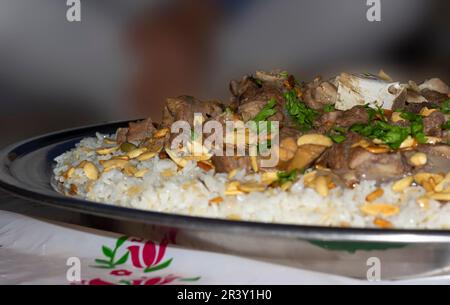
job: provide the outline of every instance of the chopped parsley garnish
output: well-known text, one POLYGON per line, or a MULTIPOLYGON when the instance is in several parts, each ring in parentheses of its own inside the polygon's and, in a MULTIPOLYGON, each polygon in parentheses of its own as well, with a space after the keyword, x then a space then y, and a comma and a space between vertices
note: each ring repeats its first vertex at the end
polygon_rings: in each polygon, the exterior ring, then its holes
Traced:
POLYGON ((378 139, 382 141, 386 144, 393 149, 398 149, 406 138, 410 135, 410 130, 411 129, 399 126, 391 125, 383 121, 374 121, 368 124, 356 124, 351 127, 350 130, 372 139, 378 139))
POLYGON ((415 138, 420 144, 426 143, 426 137, 424 132, 423 117, 420 115, 414 113, 408 112, 401 112, 400 117, 410 122, 410 132, 411 136, 415 138))
POLYGON ((347 139, 346 134, 347 130, 345 128, 337 126, 336 126, 332 128, 328 134, 329 135, 327 136, 331 138, 333 142, 338 143, 338 144, 343 142, 347 139))
POLYGON ((277 177, 278 175, 278 182, 282 185, 287 182, 292 182, 296 180, 298 173, 299 172, 295 169, 291 171, 286 171, 278 172, 277 177))
POLYGON ((450 130, 450 120, 449 120, 441 127, 446 130, 450 130))
POLYGON ((376 106, 376 108, 369 107, 371 106, 367 104, 365 106, 367 112, 369 116, 369 121, 371 121, 374 119, 379 119, 385 122, 389 121, 388 120, 385 115, 383 108, 379 106, 376 106))
POLYGON ((284 94, 286 101, 286 109, 290 115, 297 124, 301 131, 307 131, 311 129, 314 121, 318 115, 318 112, 312 109, 298 99, 297 95, 295 90, 290 90, 284 94))
POLYGON ((440 109, 441 112, 445 114, 450 114, 450 99, 449 99, 445 101, 444 101, 441 106, 440 109))
POLYGON ((336 110, 334 105, 332 104, 326 104, 323 109, 324 112, 327 113, 334 112, 336 110))
POLYGON ((268 103, 267 105, 263 107, 263 108, 255 117, 252 121, 256 122, 257 123, 264 121, 267 121, 268 118, 276 114, 278 110, 274 109, 276 105, 276 101, 273 97, 268 103))

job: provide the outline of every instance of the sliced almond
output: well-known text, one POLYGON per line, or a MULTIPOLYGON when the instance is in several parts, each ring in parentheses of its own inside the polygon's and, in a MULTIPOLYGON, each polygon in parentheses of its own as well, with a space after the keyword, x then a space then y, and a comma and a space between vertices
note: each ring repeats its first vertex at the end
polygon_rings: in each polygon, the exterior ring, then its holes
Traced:
POLYGON ((84 173, 89 180, 97 180, 99 176, 99 172, 96 166, 91 162, 87 162, 83 167, 83 169, 84 173))
POLYGON ((238 184, 237 186, 238 190, 242 191, 246 193, 259 192, 263 192, 266 190, 267 186, 267 185, 261 183, 251 182, 245 182, 247 183, 238 184))
POLYGON ((417 146, 418 144, 416 140, 410 136, 408 136, 408 138, 404 140, 400 146, 400 149, 404 149, 403 150, 407 149, 411 149, 417 146))
POLYGON ((371 202, 372 202, 384 195, 384 190, 381 188, 377 188, 377 189, 368 195, 366 197, 366 201, 371 202))
POLYGON ((262 182, 266 184, 267 185, 269 185, 273 183, 278 180, 278 173, 276 172, 266 172, 262 174, 262 182))
POLYGON ((366 150, 374 154, 382 154, 387 153, 391 151, 389 147, 385 146, 378 145, 380 146, 371 146, 365 147, 366 150))
POLYGON ((421 173, 417 173, 414 177, 415 182, 421 185, 425 182, 429 182, 429 179, 432 177, 434 181, 438 184, 444 180, 444 175, 432 173, 427 173, 423 172, 421 173))
POLYGON ((281 185, 280 189, 284 192, 289 190, 292 187, 293 183, 294 182, 288 181, 281 185))
POLYGON ((146 152, 142 154, 136 158, 139 161, 146 161, 151 159, 155 157, 158 154, 155 152, 146 152))
POLYGON ((430 116, 433 113, 437 111, 437 109, 430 109, 427 107, 423 107, 420 112, 420 116, 421 115, 425 117, 426 117, 430 116))
POLYGON ((405 121, 405 119, 401 117, 401 113, 397 112, 393 112, 391 117, 391 121, 395 123, 397 122, 404 121, 405 121))
POLYGON ((153 135, 154 138, 159 139, 165 137, 170 131, 170 129, 168 128, 162 128, 164 129, 157 130, 153 135))
POLYGON ((426 139, 426 144, 436 145, 437 144, 441 143, 443 141, 442 138, 436 137, 427 136, 426 139))
POLYGON ((123 169, 128 163, 129 162, 125 160, 115 159, 112 159, 108 160, 100 161, 101 165, 104 167, 105 171, 109 171, 113 169, 123 169))
POLYGON ((315 189, 317 193, 323 197, 327 197, 329 193, 328 184, 327 178, 324 176, 320 176, 316 178, 314 182, 315 184, 315 189))
POLYGON ((399 207, 398 207, 391 204, 379 203, 377 204, 365 204, 361 207, 361 211, 366 214, 372 216, 377 216, 381 215, 386 217, 393 216, 399 213, 400 211, 399 207))
POLYGON ((149 169, 140 169, 142 170, 138 170, 134 175, 134 177, 139 178, 143 178, 149 171, 149 169))
POLYGON ((238 169, 235 169, 231 170, 228 174, 228 178, 229 180, 233 179, 236 175, 238 171, 238 169))
POLYGON ((70 179, 73 175, 75 171, 75 168, 74 167, 70 167, 69 169, 65 171, 62 175, 65 179, 70 179))
POLYGON ((135 175, 138 171, 138 170, 135 166, 128 164, 123 168, 123 173, 124 173, 128 176, 133 177, 131 176, 135 176, 135 175))
POLYGON ((115 141, 115 140, 107 138, 106 137, 103 141, 104 143, 108 145, 113 145, 118 143, 115 141))
POLYGON ((220 196, 213 198, 208 201, 209 204, 219 204, 223 202, 224 202, 224 198, 220 196))
POLYGON ((225 195, 230 196, 232 196, 244 194, 241 190, 238 189, 238 187, 240 183, 236 181, 232 181, 226 185, 225 195))
POLYGON ((388 229, 393 228, 393 224, 389 221, 378 217, 374 219, 373 223, 378 227, 384 229, 388 229))
POLYGON ((170 149, 166 149, 165 151, 172 161, 173 161, 179 166, 183 168, 185 167, 188 162, 189 161, 183 158, 178 156, 176 152, 170 149))
POLYGON ((310 186, 314 181, 317 175, 317 171, 312 171, 304 175, 304 182, 305 186, 310 186))
POLYGON ((395 182, 392 186, 392 190, 395 192, 399 193, 402 192, 411 185, 414 181, 414 177, 410 176, 409 176, 395 182))
POLYGON ((141 147, 143 148, 138 148, 131 151, 127 153, 127 155, 130 159, 134 159, 140 156, 147 151, 147 148, 145 147, 141 147))
POLYGON ((352 148, 360 147, 365 148, 370 146, 370 143, 366 140, 362 139, 364 140, 361 140, 358 142, 352 145, 352 148))
POLYGON ((254 172, 257 173, 259 170, 258 164, 256 156, 250 156, 251 166, 254 172))
POLYGON ((308 144, 317 145, 328 147, 330 147, 333 145, 333 141, 328 137, 320 134, 308 134, 300 137, 297 141, 297 146, 308 145, 308 144))
POLYGON ((196 165, 202 169, 207 172, 214 169, 214 165, 210 162, 208 161, 198 161, 196 165))
POLYGON ((427 196, 430 197, 428 198, 439 201, 450 202, 450 193, 433 193, 427 196))
POLYGON ((424 153, 419 153, 421 152, 417 153, 416 153, 412 156, 411 156, 409 160, 411 164, 417 167, 423 166, 427 164, 428 160, 427 155, 424 153))
POLYGON ((113 146, 115 147, 105 148, 100 148, 96 150, 96 153, 100 155, 106 155, 111 154, 115 152, 119 149, 119 146, 113 146))

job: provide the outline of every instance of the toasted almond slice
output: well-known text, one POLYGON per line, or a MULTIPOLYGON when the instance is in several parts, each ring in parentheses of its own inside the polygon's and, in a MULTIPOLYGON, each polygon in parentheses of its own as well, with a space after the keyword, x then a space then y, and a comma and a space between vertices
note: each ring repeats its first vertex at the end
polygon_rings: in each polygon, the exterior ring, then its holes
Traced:
POLYGON ((309 186, 313 183, 316 178, 317 174, 317 171, 312 171, 304 175, 304 182, 305 186, 309 186))
POLYGON ((366 197, 366 201, 371 202, 372 202, 384 195, 384 190, 381 188, 377 188, 377 189, 368 195, 366 197))
POLYGON ((138 171, 138 170, 135 166, 128 164, 123 168, 123 173, 124 173, 128 176, 133 177, 131 176, 135 176, 135 175, 138 171))
POLYGON ((391 151, 389 147, 383 146, 379 145, 381 146, 373 146, 365 147, 366 150, 374 154, 382 154, 387 153, 391 151))
POLYGON ((91 162, 87 162, 83 167, 83 169, 84 173, 89 180, 97 180, 99 176, 99 172, 96 166, 91 162))
POLYGON ((238 169, 235 169, 231 170, 228 174, 228 178, 229 180, 233 179, 236 175, 238 171, 238 169))
POLYGON ((370 146, 370 143, 367 141, 363 139, 363 140, 360 141, 352 145, 352 148, 360 147, 365 148, 370 146))
POLYGON ((114 156, 110 159, 115 160, 124 160, 128 161, 130 158, 126 155, 117 155, 119 156, 114 156))
POLYGON ((259 169, 256 156, 250 156, 251 165, 254 172, 256 173, 260 170, 259 169))
POLYGON ((402 192, 411 185, 414 181, 414 177, 410 176, 409 176, 395 182, 392 186, 392 190, 395 192, 399 193, 402 192))
POLYGON ((113 145, 118 143, 115 141, 115 140, 107 138, 104 138, 103 142, 108 145, 113 145))
POLYGON ((262 174, 262 182, 266 184, 267 185, 269 185, 273 183, 278 180, 278 174, 279 173, 271 171, 273 172, 266 172, 262 174))
POLYGON ((253 182, 245 182, 247 183, 238 184, 237 189, 246 193, 259 192, 263 192, 265 191, 267 187, 265 184, 253 182))
POLYGON ((307 145, 310 144, 323 146, 327 147, 331 147, 333 145, 333 141, 328 137, 320 134, 308 134, 300 137, 297 141, 297 146, 307 145))
POLYGON ((105 168, 105 171, 107 171, 118 168, 119 169, 121 169, 125 167, 128 163, 129 162, 125 160, 115 159, 112 159, 108 160, 100 161, 101 165, 105 168))
POLYGON ((415 139, 410 136, 408 136, 408 138, 404 140, 400 146, 400 149, 406 150, 404 149, 410 149, 416 147, 418 143, 417 142, 415 139))
POLYGON ((429 144, 434 145, 438 144, 442 142, 442 139, 438 137, 434 137, 428 136, 426 138, 426 143, 429 144))
POLYGON ((436 200, 439 201, 450 202, 450 193, 433 193, 428 195, 430 199, 436 200))
POLYGON ((142 170, 138 170, 134 175, 134 177, 139 178, 143 178, 149 171, 149 169, 140 169, 142 170))
POLYGON ((134 159, 140 156, 147 151, 147 148, 145 147, 141 147, 143 148, 138 148, 131 151, 127 153, 127 155, 130 159, 134 159))
POLYGON ((361 207, 361 211, 364 213, 368 215, 375 216, 382 215, 386 217, 393 216, 399 213, 400 210, 399 207, 395 206, 391 204, 381 203, 377 203, 379 204, 365 204, 361 207))
POLYGON ((224 202, 224 198, 220 196, 210 199, 208 203, 211 204, 219 204, 223 202, 224 202))
POLYGON ((74 184, 70 184, 70 187, 69 194, 75 196, 73 195, 77 195, 78 191, 78 189, 76 185, 74 184))
POLYGON ((416 153, 412 156, 411 156, 409 160, 411 164, 417 167, 423 166, 427 164, 428 160, 427 155, 424 153, 416 153))
POLYGON ((281 185, 280 189, 284 192, 289 190, 292 187, 293 183, 294 182, 288 181, 281 185))
POLYGON ((151 159, 155 157, 158 154, 155 152, 146 152, 142 154, 136 158, 139 161, 146 161, 151 159))
POLYGON ((153 135, 154 138, 159 139, 165 137, 170 131, 170 129, 168 128, 162 128, 164 129, 157 130, 153 135))
POLYGON ((384 229, 388 229, 393 228, 393 224, 389 221, 381 218, 376 217, 373 222, 377 227, 384 229))
POLYGON ((446 184, 450 183, 450 173, 448 173, 444 179, 442 181, 438 182, 436 180, 437 184, 434 189, 436 192, 440 192, 444 191, 446 184))
POLYGON ((111 154, 115 152, 119 149, 119 146, 113 146, 115 147, 104 148, 100 148, 96 150, 96 153, 100 155, 106 155, 111 154))
POLYGON ((423 107, 420 112, 420 116, 421 115, 425 117, 426 117, 430 116, 433 113, 437 111, 437 109, 430 109, 427 107, 423 107))
POLYGON ((392 122, 397 123, 395 122, 405 121, 405 119, 401 117, 401 113, 397 112, 393 112, 392 116, 391 117, 392 122))
POLYGON ((62 175, 65 179, 70 179, 73 175, 75 171, 75 168, 74 167, 70 167, 69 169, 65 171, 62 175))
POLYGON ((214 167, 212 163, 207 161, 198 161, 196 165, 202 169, 207 172, 213 169, 214 169, 214 167))
POLYGON ((178 156, 176 152, 171 150, 171 149, 166 148, 166 150, 165 151, 172 161, 173 161, 179 166, 183 168, 185 167, 188 162, 189 161, 185 159, 178 156))
POLYGON ((324 176, 320 176, 316 178, 314 182, 315 184, 315 189, 317 193, 323 197, 327 197, 329 193, 328 184, 327 178, 324 176))
POLYGON ((433 177, 434 181, 438 184, 444 180, 444 175, 432 173, 427 173, 423 172, 421 173, 417 173, 414 177, 415 182, 421 185, 422 185, 424 181, 428 181, 430 177, 433 177))
POLYGON ((244 194, 243 192, 238 189, 238 187, 240 183, 237 181, 232 181, 226 185, 225 195, 230 196, 232 196, 244 194))

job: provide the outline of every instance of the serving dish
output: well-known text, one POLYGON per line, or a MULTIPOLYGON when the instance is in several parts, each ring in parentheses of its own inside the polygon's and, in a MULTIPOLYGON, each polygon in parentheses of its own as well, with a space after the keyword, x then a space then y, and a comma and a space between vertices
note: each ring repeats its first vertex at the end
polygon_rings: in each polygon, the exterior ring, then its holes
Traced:
POLYGON ((368 270, 367 262, 370 257, 377 257, 381 261, 383 278, 395 278, 443 272, 450 263, 450 231, 416 230, 392 230, 337 228, 246 222, 204 218, 161 213, 113 206, 65 196, 55 191, 52 185, 52 168, 55 157, 70 149, 83 138, 93 136, 98 132, 106 134, 114 133, 117 128, 127 126, 129 121, 122 121, 66 130, 41 136, 9 146, 0 152, 0 187, 20 197, 60 209, 66 209, 86 214, 98 216, 121 223, 116 230, 120 232, 123 225, 133 229, 135 235, 156 239, 175 232, 177 245, 241 255, 303 268, 361 278, 365 278, 368 270))

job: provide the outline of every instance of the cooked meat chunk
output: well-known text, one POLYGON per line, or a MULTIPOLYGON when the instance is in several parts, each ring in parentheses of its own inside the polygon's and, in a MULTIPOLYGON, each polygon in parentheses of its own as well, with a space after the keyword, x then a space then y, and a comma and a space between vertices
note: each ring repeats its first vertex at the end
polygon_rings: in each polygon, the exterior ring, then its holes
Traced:
POLYGON ((442 126, 446 121, 445 115, 438 111, 437 111, 426 117, 423 119, 424 129, 425 134, 429 136, 441 137, 442 135, 442 126))
POLYGON ((251 163, 249 157, 227 156, 213 156, 211 160, 215 167, 216 171, 216 172, 223 173, 228 173, 233 170, 236 169, 244 169, 249 170, 251 167, 251 163))
POLYGON ((360 147, 358 147, 350 150, 349 168, 355 171, 358 177, 365 179, 381 181, 387 181, 401 176, 408 172, 410 168, 400 152, 392 153, 374 154, 360 147))
POLYGON ((427 156, 427 165, 419 170, 427 172, 446 173, 450 171, 450 145, 440 144, 442 145, 419 145, 414 151, 406 152, 405 154, 409 159, 414 153, 419 152, 425 153, 427 156))
POLYGON ((129 128, 119 128, 116 134, 118 143, 122 143, 127 141, 131 142, 132 141, 141 141, 151 136, 156 129, 153 124, 152 120, 149 118, 142 121, 129 123, 129 128))
MULTIPOLYGON (((363 139, 358 135, 353 133, 349 133, 348 138, 340 144, 336 144, 323 155, 318 162, 319 164, 327 167, 340 174, 345 178, 345 174, 351 173, 357 178, 362 179, 368 179, 380 181, 384 181, 396 178, 401 176, 411 169, 400 153, 392 153, 374 154, 361 147, 354 147, 354 144, 363 139)), ((349 177, 353 177, 353 175, 349 175, 349 177)))
POLYGON ((306 85, 306 88, 304 88, 304 96, 303 98, 305 103, 311 108, 315 110, 323 110, 324 106, 329 104, 334 105, 337 99, 337 88, 332 84, 326 81, 322 82, 320 78, 316 78, 312 83, 306 85))
POLYGON ((444 94, 439 92, 426 89, 422 91, 421 92, 421 93, 428 102, 431 103, 437 104, 442 102, 448 99, 449 98, 447 94, 444 94))
POLYGON ((177 98, 168 98, 164 109, 162 126, 170 127, 173 122, 180 121, 187 121, 191 126, 193 125, 194 115, 196 113, 201 113, 205 122, 207 119, 215 118, 223 112, 224 105, 217 101, 201 101, 189 96, 182 96, 177 98))
POLYGON ((341 111, 332 111, 334 112, 325 113, 318 117, 314 123, 314 126, 319 133, 327 133, 333 126, 337 125, 336 123, 338 119, 342 116, 343 112, 341 111))
POLYGON ((448 85, 438 78, 433 78, 426 81, 419 86, 420 91, 422 91, 422 92, 426 90, 432 91, 446 95, 450 93, 450 89, 448 85))
POLYGON ((369 116, 367 111, 365 107, 363 106, 356 106, 352 108, 343 112, 338 117, 336 120, 336 125, 343 127, 349 127, 355 124, 363 123, 368 123, 369 119, 369 116))

